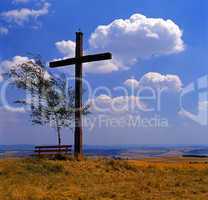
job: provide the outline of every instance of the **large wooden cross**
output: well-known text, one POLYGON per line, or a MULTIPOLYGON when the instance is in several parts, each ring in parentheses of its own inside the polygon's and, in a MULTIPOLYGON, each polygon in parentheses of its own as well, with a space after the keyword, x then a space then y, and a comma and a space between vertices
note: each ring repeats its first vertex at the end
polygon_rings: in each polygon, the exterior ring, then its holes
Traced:
POLYGON ((75 58, 71 58, 63 60, 52 62, 50 62, 50 67, 53 67, 52 68, 70 65, 74 65, 75 63, 75 123, 74 144, 74 154, 75 158, 79 160, 83 158, 82 137, 83 137, 82 126, 82 112, 81 114, 82 106, 82 64, 85 63, 89 62, 105 60, 112 59, 112 57, 111 53, 105 53, 101 54, 89 55, 84 56, 83 53, 83 33, 81 32, 77 32, 76 35, 76 45, 75 58))

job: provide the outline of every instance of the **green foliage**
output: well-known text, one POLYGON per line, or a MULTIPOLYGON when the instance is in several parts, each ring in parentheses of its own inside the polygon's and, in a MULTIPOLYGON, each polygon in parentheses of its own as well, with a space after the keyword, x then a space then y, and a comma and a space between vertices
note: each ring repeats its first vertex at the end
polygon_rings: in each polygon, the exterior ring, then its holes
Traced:
MULTIPOLYGON (((17 66, 11 67, 8 77, 12 78, 14 80, 14 84, 17 88, 25 91, 26 95, 25 99, 16 99, 15 103, 31 107, 30 112, 31 118, 33 125, 48 125, 56 128, 58 139, 58 143, 61 144, 61 129, 66 128, 73 128, 74 123, 75 105, 75 93, 73 88, 68 86, 68 81, 64 74, 59 77, 54 77, 53 74, 49 73, 43 63, 39 59, 35 59, 17 66), (29 93, 30 98, 27 97, 29 93)), ((82 112, 84 114, 88 114, 88 110, 89 106, 85 106, 87 107, 83 107, 82 112)))

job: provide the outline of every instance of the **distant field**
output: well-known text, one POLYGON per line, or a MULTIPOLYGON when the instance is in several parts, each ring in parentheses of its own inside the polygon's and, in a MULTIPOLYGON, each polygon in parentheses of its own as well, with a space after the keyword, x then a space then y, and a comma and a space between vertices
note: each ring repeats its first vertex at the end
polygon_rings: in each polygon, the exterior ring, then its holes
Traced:
POLYGON ((38 160, 26 159, 14 159, 0 160, 0 199, 3 200, 112 200, 146 200, 150 199, 167 200, 206 200, 208 197, 208 159, 184 158, 153 158, 155 159, 131 160, 127 161, 121 160, 99 159, 89 159, 81 162, 71 161, 38 160))
MULTIPOLYGON (((127 145, 125 146, 119 145, 117 146, 84 146, 84 151, 85 155, 90 156, 96 156, 115 157, 135 159, 159 157, 182 156, 182 155, 189 156, 195 156, 202 157, 207 156, 208 158, 208 146, 171 146, 143 145, 144 146, 136 145, 127 145)), ((29 155, 33 154, 34 149, 34 145, 0 145, 0 158, 11 157, 29 157, 29 155)))
POLYGON ((144 167, 148 168, 149 167, 153 167, 157 169, 189 169, 200 170, 204 170, 208 169, 208 158, 200 158, 194 157, 190 158, 184 157, 159 157, 157 158, 146 158, 138 160, 130 160, 129 163, 133 164, 139 167, 144 167))

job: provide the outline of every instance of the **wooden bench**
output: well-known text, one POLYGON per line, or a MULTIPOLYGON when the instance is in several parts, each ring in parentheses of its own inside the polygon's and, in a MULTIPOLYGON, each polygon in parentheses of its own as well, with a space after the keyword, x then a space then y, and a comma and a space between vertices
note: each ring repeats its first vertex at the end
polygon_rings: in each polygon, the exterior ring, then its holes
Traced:
POLYGON ((34 156, 40 156, 38 157, 45 156, 49 156, 64 155, 68 155, 72 153, 72 145, 56 145, 52 146, 35 146, 34 154, 35 152, 34 156))

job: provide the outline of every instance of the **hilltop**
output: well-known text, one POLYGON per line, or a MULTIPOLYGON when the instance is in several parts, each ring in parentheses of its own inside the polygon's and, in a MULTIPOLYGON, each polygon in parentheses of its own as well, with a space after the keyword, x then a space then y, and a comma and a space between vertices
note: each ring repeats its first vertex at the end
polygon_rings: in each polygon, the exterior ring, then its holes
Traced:
POLYGON ((206 199, 208 194, 208 163, 204 160, 200 161, 200 159, 194 161, 180 160, 178 165, 173 160, 169 162, 155 160, 129 161, 121 160, 103 159, 88 159, 80 162, 74 161, 64 161, 25 159, 12 159, 0 160, 0 199, 9 200, 97 200, 126 200, 139 199, 143 200, 152 199, 164 200, 171 199, 177 200, 186 199, 192 200, 199 199, 206 199))

